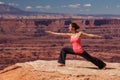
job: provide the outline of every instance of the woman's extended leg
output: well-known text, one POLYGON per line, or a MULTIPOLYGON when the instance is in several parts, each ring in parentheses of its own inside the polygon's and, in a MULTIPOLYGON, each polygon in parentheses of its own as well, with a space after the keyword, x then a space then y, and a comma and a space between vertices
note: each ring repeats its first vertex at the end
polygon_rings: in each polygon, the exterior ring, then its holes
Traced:
POLYGON ((97 66, 98 66, 99 69, 103 69, 106 65, 103 61, 97 58, 90 55, 85 51, 81 54, 79 55, 83 57, 86 59, 91 62, 97 66))
POLYGON ((67 54, 71 54, 76 55, 72 48, 70 48, 64 47, 66 48, 62 48, 60 52, 59 58, 58 59, 58 63, 65 65, 66 55, 67 54))

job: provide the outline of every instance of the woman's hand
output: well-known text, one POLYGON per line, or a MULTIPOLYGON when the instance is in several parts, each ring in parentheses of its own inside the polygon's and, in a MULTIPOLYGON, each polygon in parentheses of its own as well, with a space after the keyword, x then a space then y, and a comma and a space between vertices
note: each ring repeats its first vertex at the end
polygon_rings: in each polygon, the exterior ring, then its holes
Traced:
POLYGON ((47 33, 54 33, 51 31, 44 31, 47 33))
POLYGON ((105 37, 103 36, 96 36, 100 39, 103 39, 105 37))

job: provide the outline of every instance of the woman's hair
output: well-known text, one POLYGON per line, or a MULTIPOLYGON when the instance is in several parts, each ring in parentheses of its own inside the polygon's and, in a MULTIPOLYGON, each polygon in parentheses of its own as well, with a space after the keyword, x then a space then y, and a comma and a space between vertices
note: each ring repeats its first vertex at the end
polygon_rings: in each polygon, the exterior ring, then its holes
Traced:
POLYGON ((71 23, 71 25, 74 29, 75 27, 75 31, 76 30, 80 28, 76 23, 71 23))

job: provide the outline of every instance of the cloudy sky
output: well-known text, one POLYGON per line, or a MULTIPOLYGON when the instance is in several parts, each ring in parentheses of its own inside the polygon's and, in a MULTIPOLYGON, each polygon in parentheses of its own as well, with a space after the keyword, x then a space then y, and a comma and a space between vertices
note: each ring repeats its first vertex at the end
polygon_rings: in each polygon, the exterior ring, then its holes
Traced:
POLYGON ((64 13, 79 14, 120 14, 120 0, 0 0, 0 4, 6 4, 14 6, 23 10, 32 11, 46 12, 53 13, 64 13))

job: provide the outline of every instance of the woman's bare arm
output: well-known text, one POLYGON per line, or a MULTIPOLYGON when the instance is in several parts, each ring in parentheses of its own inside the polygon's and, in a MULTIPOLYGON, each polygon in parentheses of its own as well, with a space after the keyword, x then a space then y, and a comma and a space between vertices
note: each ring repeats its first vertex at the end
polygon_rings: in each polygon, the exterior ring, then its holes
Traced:
POLYGON ((69 33, 59 33, 50 31, 46 31, 44 32, 48 33, 61 36, 66 36, 70 37, 72 35, 69 33))
POLYGON ((81 36, 84 36, 92 38, 103 38, 103 36, 96 35, 94 34, 90 34, 82 32, 81 31, 81 36))

